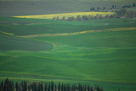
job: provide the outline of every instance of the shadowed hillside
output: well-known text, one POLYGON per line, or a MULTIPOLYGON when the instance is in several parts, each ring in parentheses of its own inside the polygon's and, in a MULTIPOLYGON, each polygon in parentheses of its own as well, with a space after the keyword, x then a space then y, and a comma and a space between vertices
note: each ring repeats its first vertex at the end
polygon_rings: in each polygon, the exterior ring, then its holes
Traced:
POLYGON ((49 44, 50 43, 45 43, 33 40, 21 38, 12 36, 4 35, 5 34, 0 34, 0 42, 1 40, 0 47, 0 51, 5 51, 14 50, 18 50, 33 51, 38 51, 49 50, 53 48, 53 45, 49 44))

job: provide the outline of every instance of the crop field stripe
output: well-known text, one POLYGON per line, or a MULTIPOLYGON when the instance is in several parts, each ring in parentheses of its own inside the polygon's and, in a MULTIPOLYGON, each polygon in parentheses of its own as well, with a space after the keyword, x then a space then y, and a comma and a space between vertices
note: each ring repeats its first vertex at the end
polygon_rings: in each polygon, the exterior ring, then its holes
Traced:
POLYGON ((132 30, 136 30, 136 27, 128 27, 126 28, 116 28, 108 29, 106 30, 113 31, 123 31, 132 30))
POLYGON ((9 33, 1 31, 0 32, 0 33, 13 36, 14 34, 13 33, 9 33))
POLYGON ((58 36, 62 36, 75 35, 88 33, 96 31, 94 30, 88 30, 90 31, 85 31, 72 33, 63 33, 51 34, 42 34, 32 35, 22 36, 18 36, 21 37, 45 37, 58 36))
MULTIPOLYGON (((19 36, 20 37, 29 38, 30 37, 34 38, 35 37, 45 37, 58 36, 63 36, 76 35, 88 33, 97 32, 102 32, 103 30, 88 30, 86 31, 77 32, 71 33, 64 33, 50 34, 39 34, 33 35, 19 36)), ((129 27, 127 28, 118 28, 106 29, 104 30, 110 31, 125 31, 132 30, 136 30, 136 27, 129 27)))
POLYGON ((94 16, 98 14, 103 16, 108 15, 115 14, 115 12, 78 12, 74 13, 67 13, 53 14, 39 15, 33 15, 19 16, 13 16, 11 17, 24 18, 29 18, 42 19, 51 19, 55 17, 63 18, 61 17, 65 16, 67 18, 71 16, 74 16, 75 17, 79 15, 83 16, 84 15, 93 15, 94 16))

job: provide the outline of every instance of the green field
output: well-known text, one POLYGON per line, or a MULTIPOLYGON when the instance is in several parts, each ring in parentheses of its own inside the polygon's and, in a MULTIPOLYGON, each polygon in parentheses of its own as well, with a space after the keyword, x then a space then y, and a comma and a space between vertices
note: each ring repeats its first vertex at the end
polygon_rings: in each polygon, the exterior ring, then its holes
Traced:
POLYGON ((0 80, 4 80, 7 77, 12 80, 17 81, 25 80, 30 81, 41 81, 46 82, 51 81, 58 82, 73 83, 77 84, 79 82, 85 84, 93 85, 97 84, 104 88, 105 91, 116 91, 119 89, 122 91, 135 91, 136 87, 136 65, 135 67, 136 61, 136 41, 135 43, 136 38, 135 33, 136 35, 136 20, 131 18, 115 19, 109 19, 85 21, 70 21, 72 22, 65 21, 37 19, 25 19, 9 17, 0 17, 0 76, 0 80), (23 73, 23 78, 21 77, 23 73), (93 32, 86 32, 91 31, 93 32))

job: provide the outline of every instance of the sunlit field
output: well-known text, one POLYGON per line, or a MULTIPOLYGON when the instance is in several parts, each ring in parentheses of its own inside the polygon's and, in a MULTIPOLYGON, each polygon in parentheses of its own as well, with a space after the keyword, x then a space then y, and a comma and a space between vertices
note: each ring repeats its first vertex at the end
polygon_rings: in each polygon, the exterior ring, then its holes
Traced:
POLYGON ((55 17, 63 18, 61 17, 65 16, 66 19, 71 16, 75 17, 79 15, 81 16, 86 15, 91 15, 96 16, 97 14, 102 15, 102 16, 116 14, 113 12, 76 12, 74 13, 65 13, 57 14, 53 14, 39 15, 30 15, 26 16, 28 15, 24 16, 14 16, 12 17, 25 18, 29 18, 42 19, 51 19, 55 17))
POLYGON ((97 84, 104 88, 104 91, 116 91, 119 89, 122 91, 135 91, 136 87, 136 65, 135 67, 136 61, 136 41, 135 43, 136 38, 135 33, 136 35, 136 20, 132 19, 133 18, 113 19, 92 20, 88 21, 61 21, 57 20, 37 19, 21 18, 9 17, 0 18, 0 50, 0 80, 3 80, 8 77, 10 79, 14 81, 20 81, 25 80, 29 82, 32 81, 44 81, 42 82, 54 81, 55 83, 60 82, 76 84, 81 83, 86 84, 93 85, 97 84))

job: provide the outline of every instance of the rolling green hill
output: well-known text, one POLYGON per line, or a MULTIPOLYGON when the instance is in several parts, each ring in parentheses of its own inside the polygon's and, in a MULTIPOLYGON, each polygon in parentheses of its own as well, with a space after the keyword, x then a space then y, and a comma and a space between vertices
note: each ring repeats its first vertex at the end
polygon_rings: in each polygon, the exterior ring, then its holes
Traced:
POLYGON ((135 44, 136 36, 135 37, 136 30, 135 23, 136 25, 136 20, 131 18, 117 19, 109 19, 86 21, 72 21, 70 22, 66 21, 35 19, 24 19, 9 17, 2 17, 0 23, 0 67, 0 81, 7 77, 12 80, 17 81, 25 80, 30 81, 47 81, 45 82, 51 81, 58 82, 73 83, 77 84, 79 82, 86 84, 94 85, 97 84, 104 88, 105 91, 117 91, 118 88, 122 91, 135 91, 136 87, 136 75, 135 70, 136 72, 136 65, 135 67, 136 61, 136 42, 135 44), (53 47, 53 48, 49 50, 45 49, 48 48, 53 47), (45 34, 44 37, 40 35, 45 34), (91 30, 93 32, 87 32, 91 30), (8 50, 7 48, 11 49, 13 50, 8 50), (49 45, 46 47, 47 43, 49 45))
POLYGON ((47 81, 45 82, 51 81, 58 82, 58 81, 67 83, 67 82, 76 84, 79 82, 86 84, 94 85, 97 84, 103 87, 105 91, 117 91, 117 89, 125 91, 135 91, 136 77, 135 69, 136 59, 136 42, 135 44, 136 36, 135 37, 136 30, 135 23, 136 25, 136 20, 130 18, 118 19, 109 19, 86 21, 70 21, 72 22, 64 21, 51 20, 35 19, 25 19, 9 17, 1 17, 0 20, 0 64, 0 81, 7 77, 15 81, 27 80, 28 81, 47 81))

